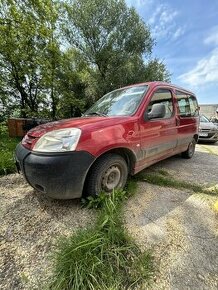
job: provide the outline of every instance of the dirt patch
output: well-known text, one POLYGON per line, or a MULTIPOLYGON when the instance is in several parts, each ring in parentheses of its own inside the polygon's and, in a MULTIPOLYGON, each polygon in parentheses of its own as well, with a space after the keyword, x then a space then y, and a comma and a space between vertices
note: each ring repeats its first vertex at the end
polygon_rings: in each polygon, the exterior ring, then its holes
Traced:
MULTIPOLYGON (((136 195, 128 201, 125 217, 127 227, 132 235, 143 249, 151 248, 154 252, 155 262, 157 270, 156 276, 150 289, 217 289, 218 285, 218 244, 217 217, 208 204, 208 199, 204 199, 201 195, 174 189, 161 187, 141 182, 138 191, 136 195)), ((214 196, 209 198, 214 200, 214 196)))

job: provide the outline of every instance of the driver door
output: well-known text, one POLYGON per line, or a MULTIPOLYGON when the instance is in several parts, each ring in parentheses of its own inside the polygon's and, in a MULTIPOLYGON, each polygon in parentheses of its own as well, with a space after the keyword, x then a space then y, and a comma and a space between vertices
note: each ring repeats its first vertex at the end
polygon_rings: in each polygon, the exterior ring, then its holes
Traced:
POLYGON ((141 122, 140 127, 141 141, 142 159, 141 166, 147 166, 171 155, 172 155, 177 145, 177 132, 175 111, 175 107, 174 103, 173 94, 171 90, 167 88, 158 88, 152 95, 148 106, 145 111, 145 118, 141 122), (148 120, 146 117, 147 113, 151 111, 153 104, 157 104, 159 103, 164 104, 166 109, 165 117, 160 118, 156 118, 148 120))

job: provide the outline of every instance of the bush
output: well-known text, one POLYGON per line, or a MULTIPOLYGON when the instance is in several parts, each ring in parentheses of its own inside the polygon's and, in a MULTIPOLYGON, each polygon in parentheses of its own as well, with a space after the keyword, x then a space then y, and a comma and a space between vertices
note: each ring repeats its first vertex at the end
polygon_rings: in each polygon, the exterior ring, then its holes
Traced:
POLYGON ((8 131, 7 127, 5 123, 0 123, 0 175, 2 175, 12 173, 16 171, 14 159, 14 155, 13 157, 14 151, 16 146, 20 140, 19 138, 10 138, 8 135, 8 131))

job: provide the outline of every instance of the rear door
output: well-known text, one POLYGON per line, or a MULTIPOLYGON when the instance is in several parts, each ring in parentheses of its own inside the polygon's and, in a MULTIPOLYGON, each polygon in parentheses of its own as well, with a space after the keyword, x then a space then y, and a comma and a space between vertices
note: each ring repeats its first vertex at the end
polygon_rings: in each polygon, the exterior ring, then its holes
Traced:
POLYGON ((161 103, 165 105, 166 111, 166 115, 162 118, 149 120, 143 119, 140 124, 141 144, 141 148, 143 155, 143 159, 141 164, 148 165, 162 159, 166 156, 170 155, 174 150, 177 144, 177 132, 176 123, 175 108, 173 96, 171 89, 167 88, 159 88, 154 91, 151 97, 150 101, 145 111, 146 114, 150 111, 153 104, 161 103))
POLYGON ((197 101, 195 97, 185 92, 179 91, 177 89, 176 93, 177 107, 177 120, 176 120, 178 132, 178 147, 185 148, 187 148, 188 145, 191 141, 194 135, 198 133, 199 119, 199 111, 197 101))

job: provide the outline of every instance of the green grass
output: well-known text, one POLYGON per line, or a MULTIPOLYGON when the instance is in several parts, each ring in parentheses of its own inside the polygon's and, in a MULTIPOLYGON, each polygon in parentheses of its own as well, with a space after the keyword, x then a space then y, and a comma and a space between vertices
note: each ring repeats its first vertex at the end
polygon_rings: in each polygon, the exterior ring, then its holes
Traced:
POLYGON ((80 230, 69 238, 62 239, 57 248, 54 260, 54 272, 48 289, 57 290, 98 290, 102 289, 106 290, 135 289, 135 287, 146 287, 152 275, 153 271, 152 258, 150 252, 142 252, 127 233, 122 221, 122 206, 123 202, 127 197, 127 193, 123 192, 115 192, 110 196, 106 196, 102 194, 96 199, 89 199, 88 206, 98 208, 98 216, 96 224, 89 228, 84 230, 80 230))
POLYGON ((10 138, 8 135, 7 127, 4 125, 0 124, 0 175, 3 175, 15 172, 16 170, 13 156, 14 152, 16 146, 20 140, 20 138, 10 138))
POLYGON ((212 149, 206 146, 201 145, 201 147, 207 151, 208 153, 218 156, 218 153, 216 152, 212 149))
POLYGON ((95 290, 146 289, 154 272, 152 254, 148 251, 142 252, 132 239, 128 234, 122 222, 122 207, 126 199, 135 192, 137 185, 137 181, 145 181, 157 185, 180 189, 186 189, 191 190, 196 193, 218 194, 216 189, 210 190, 200 185, 174 179, 167 170, 161 169, 147 173, 143 172, 130 179, 127 186, 126 191, 115 192, 110 196, 101 193, 97 198, 90 197, 82 203, 89 208, 97 209, 98 214, 96 223, 90 228, 81 230, 67 238, 63 238, 58 245, 54 257, 54 270, 48 288, 54 290, 95 290))
POLYGON ((210 190, 201 185, 184 181, 182 180, 178 180, 172 177, 167 171, 163 170, 156 170, 158 171, 153 171, 146 173, 143 172, 136 175, 135 178, 138 181, 145 181, 149 183, 161 186, 174 188, 179 189, 186 189, 191 190, 196 193, 202 193, 216 195, 218 194, 218 190, 216 189, 210 190))

